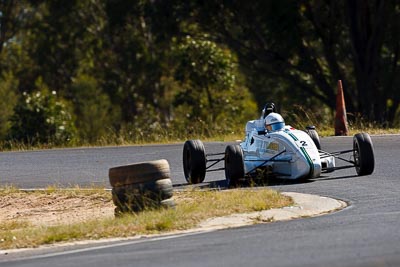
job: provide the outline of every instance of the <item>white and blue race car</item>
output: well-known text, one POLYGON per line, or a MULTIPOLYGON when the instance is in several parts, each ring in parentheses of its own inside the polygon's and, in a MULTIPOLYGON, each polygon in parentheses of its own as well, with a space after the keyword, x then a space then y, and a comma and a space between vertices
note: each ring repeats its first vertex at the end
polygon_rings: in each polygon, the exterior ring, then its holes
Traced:
POLYGON ((244 141, 237 145, 228 145, 224 153, 206 154, 203 143, 199 140, 189 140, 185 142, 183 150, 183 167, 185 177, 188 183, 194 184, 204 182, 206 172, 225 170, 225 175, 228 186, 237 186, 241 181, 253 178, 262 178, 269 177, 295 180, 300 179, 305 180, 319 177, 323 173, 332 172, 339 169, 355 167, 358 175, 368 175, 373 172, 375 164, 373 146, 370 136, 366 133, 359 133, 353 136, 353 149, 329 153, 322 150, 318 134, 313 126, 307 127, 306 131, 298 130, 285 124, 283 119, 275 110, 275 105, 271 103, 265 106, 260 119, 247 122, 245 129, 246 135, 244 141), (351 164, 344 166, 336 166, 335 162, 336 158, 351 164), (224 168, 215 168, 216 164, 223 161, 224 168), (341 158, 341 154, 351 154, 349 159, 341 158))

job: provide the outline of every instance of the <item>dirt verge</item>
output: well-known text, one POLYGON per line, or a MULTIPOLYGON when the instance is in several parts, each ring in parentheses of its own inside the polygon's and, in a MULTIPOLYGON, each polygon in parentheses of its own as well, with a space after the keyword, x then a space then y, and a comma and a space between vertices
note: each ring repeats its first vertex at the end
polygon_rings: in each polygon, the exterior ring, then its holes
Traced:
POLYGON ((114 216, 114 207, 111 198, 101 193, 97 193, 85 195, 74 196, 73 194, 67 195, 39 193, 29 194, 23 192, 17 193, 0 195, 0 222, 19 221, 27 222, 33 225, 56 225, 61 223, 66 224, 80 222, 90 219, 100 218, 110 216, 114 216))

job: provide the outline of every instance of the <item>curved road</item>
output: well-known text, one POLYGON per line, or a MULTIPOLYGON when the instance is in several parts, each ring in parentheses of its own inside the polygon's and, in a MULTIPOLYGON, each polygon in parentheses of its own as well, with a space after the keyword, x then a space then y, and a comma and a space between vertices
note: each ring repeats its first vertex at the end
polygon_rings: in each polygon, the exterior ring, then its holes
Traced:
MULTIPOLYGON (((345 200, 351 205, 344 210, 324 216, 272 223, 205 233, 128 241, 39 250, 6 255, 0 255, 1 266, 94 266, 98 267, 123 266, 246 266, 400 266, 400 179, 399 175, 400 135, 372 136, 375 148, 376 166, 375 171, 371 176, 357 177, 354 169, 343 170, 325 176, 308 183, 298 184, 278 184, 270 186, 276 190, 316 194, 345 200)), ((107 185, 107 171, 109 167, 132 162, 165 158, 170 162, 174 185, 184 183, 181 162, 182 144, 162 146, 143 146, 112 148, 76 149, 29 152, 0 153, 0 180, 2 185, 12 183, 24 188, 43 187, 50 184, 69 185, 79 184, 83 185, 94 184, 107 185)), ((323 150, 334 151, 351 148, 352 137, 331 137, 321 139, 323 150)), ((219 143, 206 143, 207 152, 222 152, 226 144, 219 143)), ((222 179, 223 172, 209 174, 205 181, 217 181, 222 179)))

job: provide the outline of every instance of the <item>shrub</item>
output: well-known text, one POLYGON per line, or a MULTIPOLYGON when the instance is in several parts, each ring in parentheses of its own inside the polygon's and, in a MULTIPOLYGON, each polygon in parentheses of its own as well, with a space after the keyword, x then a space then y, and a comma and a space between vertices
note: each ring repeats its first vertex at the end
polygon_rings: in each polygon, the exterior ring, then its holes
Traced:
POLYGON ((63 100, 58 98, 55 91, 42 90, 30 94, 25 92, 19 100, 14 110, 14 114, 11 119, 11 127, 9 140, 15 140, 34 145, 37 144, 47 144, 62 145, 67 144, 73 141, 75 132, 75 129, 73 125, 73 119, 68 109, 66 104, 63 100))

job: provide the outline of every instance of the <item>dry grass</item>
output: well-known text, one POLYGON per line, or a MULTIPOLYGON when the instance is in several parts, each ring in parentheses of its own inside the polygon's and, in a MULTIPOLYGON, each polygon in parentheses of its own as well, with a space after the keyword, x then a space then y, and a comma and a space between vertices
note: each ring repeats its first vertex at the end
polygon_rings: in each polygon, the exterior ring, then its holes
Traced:
MULTIPOLYGON (((384 129, 380 128, 360 127, 362 128, 356 127, 349 127, 349 132, 348 136, 352 136, 356 134, 356 133, 365 132, 371 135, 376 135, 395 134, 400 134, 400 129, 392 128, 386 128, 384 129)), ((316 129, 319 135, 319 136, 323 137, 334 136, 335 131, 333 127, 331 128, 326 128, 321 130, 317 129, 316 129)))
MULTIPOLYGON (((244 127, 237 127, 233 130, 229 132, 219 133, 218 132, 206 135, 204 134, 183 136, 167 135, 159 135, 157 138, 153 137, 134 139, 122 136, 110 136, 104 137, 94 143, 82 142, 57 146, 53 144, 26 144, 14 141, 4 142, 0 142, 0 151, 26 151, 31 150, 46 149, 80 147, 116 146, 138 145, 155 144, 166 144, 181 143, 190 139, 200 139, 205 142, 219 141, 220 142, 230 142, 238 140, 243 140, 245 135, 244 127)), ((378 134, 400 134, 400 128, 384 128, 371 124, 354 123, 349 126, 349 137, 359 132, 366 132, 371 135, 378 134)), ((308 125, 315 125, 318 133, 320 137, 334 136, 335 131, 333 126, 318 123, 314 120, 308 121, 293 123, 292 126, 298 129, 304 129, 308 125)))
MULTIPOLYGON (((193 228, 206 219, 230 214, 256 211, 292 205, 291 199, 269 189, 264 188, 260 189, 240 189, 220 191, 212 191, 188 190, 175 192, 174 197, 177 205, 175 209, 148 210, 137 214, 128 214, 115 219, 111 210, 98 219, 88 219, 78 222, 69 222, 65 220, 56 224, 44 224, 33 222, 22 216, 17 218, 0 221, 0 248, 5 249, 31 247, 35 247, 45 244, 53 244, 58 242, 115 237, 121 237, 168 232, 193 228)), ((36 195, 42 198, 46 196, 50 199, 67 199, 74 198, 87 200, 90 195, 93 201, 97 201, 100 197, 104 202, 95 202, 101 205, 112 205, 110 191, 95 191, 75 189, 71 190, 49 190, 29 192, 21 192, 12 188, 6 188, 0 192, 0 198, 9 197, 27 198, 32 195, 36 195)), ((72 211, 64 210, 64 214, 72 211)))

